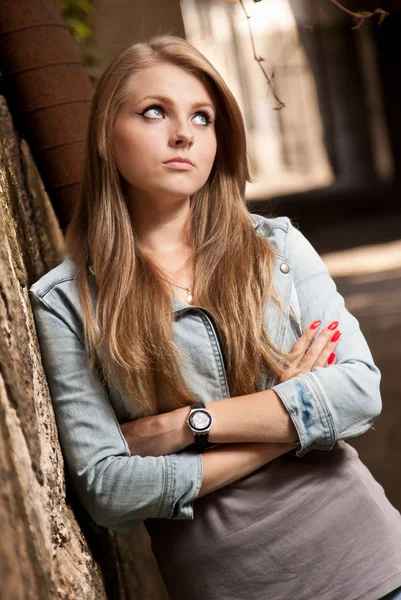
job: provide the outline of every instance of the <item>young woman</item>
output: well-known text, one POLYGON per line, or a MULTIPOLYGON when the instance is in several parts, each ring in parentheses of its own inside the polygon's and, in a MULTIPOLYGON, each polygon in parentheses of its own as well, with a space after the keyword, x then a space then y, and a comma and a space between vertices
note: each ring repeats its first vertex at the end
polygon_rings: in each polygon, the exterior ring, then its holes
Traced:
POLYGON ((106 69, 97 86, 90 115, 82 192, 67 234, 68 257, 29 289, 66 466, 79 499, 96 522, 123 534, 144 521, 171 600, 378 600, 401 586, 401 518, 351 446, 342 440, 367 432, 381 409, 379 373, 356 320, 347 310, 319 256, 287 217, 271 218, 248 214, 244 197, 248 175, 244 127, 239 107, 223 80, 210 63, 186 41, 169 35, 130 46, 106 69))

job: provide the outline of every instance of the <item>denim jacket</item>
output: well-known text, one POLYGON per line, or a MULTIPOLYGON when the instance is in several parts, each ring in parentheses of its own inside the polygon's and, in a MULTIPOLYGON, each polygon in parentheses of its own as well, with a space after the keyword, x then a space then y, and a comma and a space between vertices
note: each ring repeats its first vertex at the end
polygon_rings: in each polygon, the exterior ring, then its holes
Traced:
MULTIPOLYGON (((62 263, 48 272, 30 287, 29 292, 45 371, 54 408, 60 441, 69 477, 81 502, 95 522, 125 534, 147 518, 194 519, 193 501, 198 496, 202 480, 202 455, 190 448, 178 453, 156 457, 132 456, 119 425, 142 415, 133 409, 133 400, 119 380, 103 387, 96 375, 89 374, 84 343, 80 302, 76 286, 74 261, 68 255, 62 263)), ((380 375, 356 319, 345 309, 344 302, 320 257, 302 234, 287 217, 269 219, 259 215, 249 215, 257 233, 270 241, 276 254, 274 283, 283 301, 285 315, 280 319, 276 302, 270 301, 265 308, 265 325, 272 340, 279 349, 289 351, 305 328, 316 319, 322 320, 321 329, 338 319, 342 336, 336 350, 336 363, 328 368, 318 367, 280 384, 264 373, 264 388, 274 389, 286 407, 299 435, 299 444, 295 452, 300 457, 312 449, 330 450, 336 441, 360 435, 368 430, 381 410, 380 375)), ((172 337, 187 358, 179 366, 188 385, 198 399, 206 402, 229 397, 221 338, 210 313, 202 308, 185 304, 172 297, 172 337)), ((90 289, 95 299, 96 284, 91 267, 88 273, 90 289)))

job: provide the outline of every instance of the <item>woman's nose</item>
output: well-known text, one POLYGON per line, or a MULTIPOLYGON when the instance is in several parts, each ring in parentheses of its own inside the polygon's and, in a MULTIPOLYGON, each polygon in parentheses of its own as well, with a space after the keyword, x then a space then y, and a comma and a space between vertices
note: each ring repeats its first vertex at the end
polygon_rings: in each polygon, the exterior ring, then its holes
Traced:
POLYGON ((172 132, 170 139, 170 144, 174 147, 181 144, 181 145, 190 147, 193 143, 194 137, 193 133, 188 124, 181 121, 175 125, 172 132))

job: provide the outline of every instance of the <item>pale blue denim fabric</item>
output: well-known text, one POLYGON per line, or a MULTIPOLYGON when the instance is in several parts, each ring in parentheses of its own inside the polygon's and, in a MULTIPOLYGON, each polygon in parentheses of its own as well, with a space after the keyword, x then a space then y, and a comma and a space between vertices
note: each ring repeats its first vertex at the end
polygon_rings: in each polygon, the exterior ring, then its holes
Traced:
MULTIPOLYGON (((89 374, 84 346, 80 303, 76 287, 74 262, 69 257, 32 285, 29 290, 43 362, 55 412, 61 446, 70 478, 82 503, 95 522, 125 534, 147 518, 193 519, 193 501, 198 496, 202 480, 202 456, 190 448, 178 453, 157 457, 132 456, 119 425, 141 415, 121 381, 116 380, 103 387, 98 377, 89 374)), ((299 457, 314 448, 329 450, 336 441, 359 435, 368 430, 381 410, 380 375, 356 319, 344 308, 344 301, 318 254, 287 217, 272 219, 253 214, 251 218, 257 232, 272 243, 276 253, 274 283, 283 301, 284 314, 281 320, 275 301, 270 301, 265 310, 265 324, 272 340, 279 349, 289 351, 305 328, 314 320, 322 320, 321 329, 336 319, 343 334, 336 350, 336 364, 327 369, 320 367, 280 384, 264 372, 262 389, 272 387, 284 402, 301 440, 294 451, 299 457)), ((223 353, 212 315, 202 308, 190 306, 172 298, 173 323, 172 328, 174 341, 183 354, 180 367, 187 383, 198 399, 208 402, 229 396, 223 353)), ((96 303, 96 283, 91 267, 88 273, 91 294, 96 303)))

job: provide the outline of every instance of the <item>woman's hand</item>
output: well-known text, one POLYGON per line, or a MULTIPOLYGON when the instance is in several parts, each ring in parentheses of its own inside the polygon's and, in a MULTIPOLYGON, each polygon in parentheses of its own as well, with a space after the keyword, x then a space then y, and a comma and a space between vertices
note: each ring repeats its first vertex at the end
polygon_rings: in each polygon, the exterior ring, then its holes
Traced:
POLYGON ((283 373, 280 379, 281 383, 298 375, 305 372, 311 371, 316 367, 328 367, 334 363, 335 357, 334 351, 340 339, 341 333, 338 329, 339 321, 334 321, 325 328, 315 340, 314 338, 321 323, 320 321, 314 321, 306 330, 293 347, 289 353, 294 356, 293 360, 283 373))
POLYGON ((193 437, 186 421, 190 406, 159 414, 130 421, 119 426, 126 440, 132 455, 147 456, 158 456, 171 454, 182 450, 193 442, 193 437))

